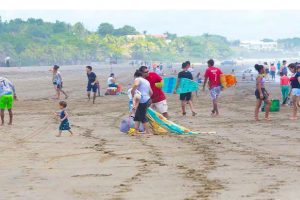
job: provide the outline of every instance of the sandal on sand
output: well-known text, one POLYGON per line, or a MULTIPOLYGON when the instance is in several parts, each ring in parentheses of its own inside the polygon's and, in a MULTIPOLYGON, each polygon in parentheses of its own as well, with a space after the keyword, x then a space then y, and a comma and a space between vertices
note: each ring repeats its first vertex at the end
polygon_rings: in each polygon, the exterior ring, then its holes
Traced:
POLYGON ((186 114, 186 112, 183 112, 182 115, 185 116, 186 114))
POLYGON ((192 112, 192 116, 196 116, 198 114, 196 112, 192 112))

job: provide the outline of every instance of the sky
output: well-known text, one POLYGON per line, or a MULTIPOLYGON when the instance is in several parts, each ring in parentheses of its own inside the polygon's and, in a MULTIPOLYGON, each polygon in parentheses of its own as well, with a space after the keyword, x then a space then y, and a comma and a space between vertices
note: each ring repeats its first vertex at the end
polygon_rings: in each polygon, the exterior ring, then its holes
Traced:
POLYGON ((205 33, 222 35, 231 40, 237 39, 244 40, 259 40, 265 38, 275 39, 293 37, 300 37, 300 27, 297 22, 300 22, 300 12, 296 10, 237 10, 172 10, 139 10, 135 9, 131 10, 93 10, 89 9, 81 10, 64 10, 60 9, 54 10, 13 10, 0 10, 0 15, 3 21, 17 18, 21 18, 25 20, 28 18, 41 18, 45 21, 55 22, 57 20, 73 24, 81 21, 88 30, 95 31, 100 23, 107 22, 111 23, 117 28, 126 25, 131 25, 141 32, 145 30, 149 33, 154 34, 160 34, 167 31, 181 36, 186 35, 201 35, 205 33))

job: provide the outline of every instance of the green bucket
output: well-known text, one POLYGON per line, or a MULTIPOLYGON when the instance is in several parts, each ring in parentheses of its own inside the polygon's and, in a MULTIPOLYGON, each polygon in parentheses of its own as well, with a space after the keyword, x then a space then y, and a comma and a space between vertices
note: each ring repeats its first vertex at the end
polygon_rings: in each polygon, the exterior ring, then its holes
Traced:
MULTIPOLYGON (((272 100, 271 101, 270 112, 279 112, 280 110, 280 101, 278 99, 274 99, 272 100)), ((265 112, 265 107, 266 105, 265 102, 261 109, 262 112, 265 112)))

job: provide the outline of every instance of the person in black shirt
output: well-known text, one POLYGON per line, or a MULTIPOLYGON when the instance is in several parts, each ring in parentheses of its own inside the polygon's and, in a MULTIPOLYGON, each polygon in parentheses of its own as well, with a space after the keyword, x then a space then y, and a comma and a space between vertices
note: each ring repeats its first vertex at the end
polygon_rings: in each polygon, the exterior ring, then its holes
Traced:
POLYGON ((86 68, 88 81, 87 88, 87 95, 89 100, 90 100, 90 96, 91 90, 94 94, 93 95, 93 104, 95 103, 96 95, 98 88, 96 82, 97 84, 97 77, 95 73, 93 71, 92 73, 92 68, 91 66, 87 66, 86 68))
MULTIPOLYGON (((194 111, 192 100, 192 93, 190 92, 186 93, 184 93, 180 94, 180 98, 182 110, 182 113, 185 117, 186 113, 186 109, 185 108, 186 104, 189 104, 190 108, 192 112, 193 117, 194 116, 197 114, 194 111)), ((193 80, 193 76, 192 76, 191 72, 188 71, 188 65, 185 61, 182 65, 182 71, 178 73, 178 77, 176 86, 175 87, 174 94, 176 94, 176 91, 179 86, 180 80, 180 79, 185 78, 193 80)))
POLYGON ((297 120, 298 119, 297 114, 297 110, 299 105, 300 97, 300 66, 298 66, 298 63, 293 63, 288 66, 289 70, 292 72, 292 75, 290 79, 291 88, 292 88, 290 93, 292 97, 293 107, 292 117, 289 119, 293 120, 297 120))

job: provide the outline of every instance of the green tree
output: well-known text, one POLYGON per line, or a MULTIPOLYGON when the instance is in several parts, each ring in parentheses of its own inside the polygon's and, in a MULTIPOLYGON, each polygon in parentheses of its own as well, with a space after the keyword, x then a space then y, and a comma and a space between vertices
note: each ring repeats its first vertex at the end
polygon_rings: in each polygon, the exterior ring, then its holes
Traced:
POLYGON ((76 22, 72 28, 73 33, 81 37, 85 36, 86 34, 87 36, 88 31, 87 31, 82 23, 78 22, 77 23, 76 22))
POLYGON ((121 28, 114 30, 114 35, 118 36, 133 35, 139 34, 139 33, 134 27, 127 25, 126 25, 121 28))
POLYGON ((97 31, 100 36, 113 35, 115 29, 114 28, 112 24, 106 23, 101 23, 98 28, 97 31))
POLYGON ((56 33, 60 33, 68 31, 67 30, 67 26, 64 22, 56 21, 54 25, 53 26, 53 32, 56 33))
POLYGON ((163 33, 167 36, 167 39, 174 40, 176 37, 177 39, 177 35, 175 34, 173 34, 168 32, 163 33))

